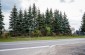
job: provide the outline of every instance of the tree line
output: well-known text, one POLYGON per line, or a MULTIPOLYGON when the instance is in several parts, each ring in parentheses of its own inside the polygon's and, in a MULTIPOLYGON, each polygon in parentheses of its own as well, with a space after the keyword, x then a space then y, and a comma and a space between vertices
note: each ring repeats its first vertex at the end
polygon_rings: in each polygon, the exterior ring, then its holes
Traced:
POLYGON ((37 8, 34 3, 32 7, 31 5, 28 10, 24 10, 24 12, 20 9, 18 12, 16 7, 15 5, 11 12, 10 19, 10 27, 11 31, 10 31, 12 35, 17 36, 23 36, 21 35, 29 36, 27 35, 32 36, 30 35, 35 36, 43 36, 58 35, 68 35, 69 34, 70 36, 71 32, 71 31, 69 23, 67 17, 65 13, 63 15, 61 11, 57 10, 56 9, 53 13, 52 9, 48 9, 48 7, 45 13, 40 13, 42 12, 38 9, 37 8))
MULTIPOLYGON (((10 22, 9 26, 10 32, 9 30, 10 34, 10 35, 15 36, 46 36, 61 35, 71 35, 71 33, 72 35, 71 30, 68 19, 67 20, 67 15, 64 13, 63 13, 60 11, 56 9, 56 11, 55 9, 53 13, 52 9, 50 9, 46 8, 48 9, 44 12, 46 13, 43 13, 37 8, 35 4, 32 5, 34 6, 29 6, 29 9, 27 10, 22 11, 20 8, 19 12, 15 5, 14 6, 12 9, 11 13, 10 14, 10 20, 9 24, 10 22)), ((3 17, 4 17, 2 14, 1 3, 0 5, 0 36, 2 33, 2 29, 4 28, 3 24, 4 25, 3 21, 3 17)), ((81 32, 85 30, 85 15, 84 13, 83 20, 81 28, 81 32)))

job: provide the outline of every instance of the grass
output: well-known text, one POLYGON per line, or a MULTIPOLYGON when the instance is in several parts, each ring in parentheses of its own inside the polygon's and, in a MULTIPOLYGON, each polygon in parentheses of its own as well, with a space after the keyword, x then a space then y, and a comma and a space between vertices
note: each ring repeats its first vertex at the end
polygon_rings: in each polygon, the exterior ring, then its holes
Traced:
POLYGON ((20 41, 25 41, 38 40, 53 40, 62 39, 66 39, 79 38, 85 38, 85 36, 47 36, 43 37, 31 37, 33 38, 27 37, 23 38, 21 37, 17 37, 5 38, 7 39, 3 38, 0 38, 0 42, 7 42, 20 41))

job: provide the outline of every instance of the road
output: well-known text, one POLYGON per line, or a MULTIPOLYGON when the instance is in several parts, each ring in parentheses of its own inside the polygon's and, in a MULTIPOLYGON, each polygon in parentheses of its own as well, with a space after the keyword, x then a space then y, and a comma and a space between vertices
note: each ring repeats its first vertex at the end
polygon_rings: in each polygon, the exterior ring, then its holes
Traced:
MULTIPOLYGON (((39 54, 40 50, 43 51, 45 50, 46 53, 46 49, 48 52, 49 47, 56 46, 69 45, 74 44, 84 44, 85 42, 85 38, 79 38, 77 39, 68 39, 54 40, 45 40, 31 41, 25 41, 11 42, 0 42, 0 55, 34 55, 32 54, 36 55, 37 51, 39 54)), ((40 53, 39 55, 41 55, 40 53)), ((83 46, 84 46, 85 45, 83 45, 83 46)))

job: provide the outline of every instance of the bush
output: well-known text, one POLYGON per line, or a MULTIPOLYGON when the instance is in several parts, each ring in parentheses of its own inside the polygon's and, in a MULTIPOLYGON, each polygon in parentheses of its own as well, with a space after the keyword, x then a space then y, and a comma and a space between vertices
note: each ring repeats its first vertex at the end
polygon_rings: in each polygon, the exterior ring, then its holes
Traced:
POLYGON ((47 32, 47 36, 51 36, 51 28, 50 27, 46 27, 47 32))
POLYGON ((55 34, 53 31, 52 36, 56 36, 56 32, 55 34))
POLYGON ((10 34, 8 33, 3 33, 2 36, 2 38, 9 38, 10 36, 10 34))
POLYGON ((29 36, 34 37, 42 36, 41 31, 39 30, 34 30, 36 31, 32 31, 30 34, 29 32, 29 36))

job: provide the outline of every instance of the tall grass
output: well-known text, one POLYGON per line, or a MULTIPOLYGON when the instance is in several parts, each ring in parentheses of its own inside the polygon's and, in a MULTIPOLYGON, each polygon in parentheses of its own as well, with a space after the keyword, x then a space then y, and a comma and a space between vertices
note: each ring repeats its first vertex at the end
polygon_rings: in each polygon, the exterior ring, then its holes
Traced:
POLYGON ((85 38, 85 36, 49 36, 37 37, 33 37, 25 36, 27 37, 23 36, 18 36, 20 37, 14 37, 4 38, 0 38, 0 42, 7 42, 20 41, 25 41, 38 40, 53 40, 62 39, 66 39, 79 38, 85 38))

